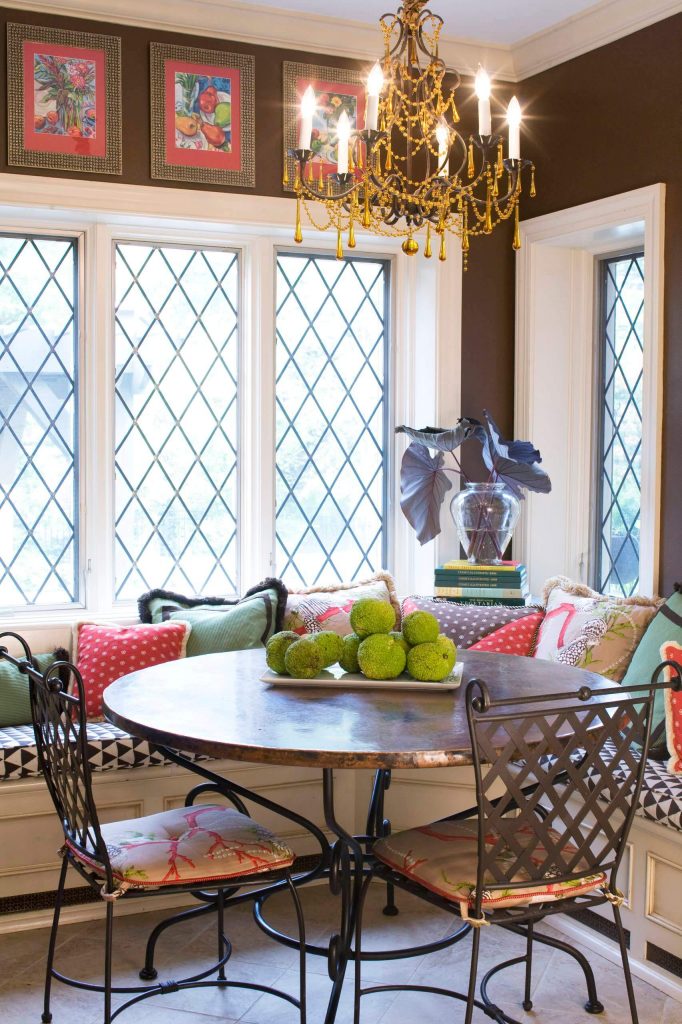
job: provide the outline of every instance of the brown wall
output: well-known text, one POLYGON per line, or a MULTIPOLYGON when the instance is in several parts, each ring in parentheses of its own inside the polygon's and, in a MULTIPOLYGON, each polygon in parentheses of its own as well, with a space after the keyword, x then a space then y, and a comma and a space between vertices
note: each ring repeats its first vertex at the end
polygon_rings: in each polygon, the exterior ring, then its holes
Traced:
MULTIPOLYGON (((682 461, 678 452, 682 431, 682 403, 674 400, 682 383, 682 111, 682 18, 681 14, 524 81, 516 89, 529 118, 523 143, 526 155, 534 159, 538 169, 538 198, 524 203, 523 216, 534 216, 657 182, 667 183, 666 212, 665 378, 661 590, 667 593, 676 579, 682 578, 682 461)), ((352 60, 193 36, 0 8, 0 40, 7 20, 120 35, 122 42, 123 122, 123 175, 101 179, 174 188, 224 189, 218 186, 160 181, 150 178, 149 45, 150 40, 251 53, 256 60, 256 189, 229 189, 268 195, 281 195, 282 140, 282 60, 308 61, 334 66, 355 67, 352 60)), ((494 414, 504 432, 512 431, 513 419, 514 321, 514 263, 509 226, 503 227, 490 238, 474 240, 463 289, 462 413, 479 417, 484 406, 494 414)), ((0 102, 0 172, 62 174, 7 166, 5 105, 0 102)), ((458 100, 465 133, 476 110, 466 83, 458 100)), ((0 81, 5 81, 6 46, 0 42, 0 81)))
MULTIPOLYGON (((9 21, 115 35, 121 38, 122 67, 123 175, 86 175, 91 179, 178 188, 257 193, 270 196, 283 194, 281 183, 283 155, 282 98, 282 61, 288 60, 319 63, 336 67, 358 67, 358 62, 342 57, 332 57, 178 33, 148 30, 124 25, 57 17, 40 13, 0 9, 0 82, 6 82, 5 24, 9 21), (152 179, 150 175, 150 111, 149 42, 153 41, 252 54, 255 60, 256 144, 256 189, 245 189, 152 179)), ((0 171, 44 175, 68 176, 67 172, 7 166, 6 106, 0 102, 0 171)))
MULTIPOLYGON (((666 183, 665 266, 665 338, 661 593, 670 593, 674 581, 682 579, 682 401, 682 72, 682 15, 678 15, 524 81, 517 88, 528 118, 524 140, 525 152, 537 165, 538 197, 524 203, 523 216, 532 217, 659 182, 666 183)), ((488 403, 510 414, 513 401, 513 255, 488 239, 476 249, 472 269, 464 280, 464 408, 488 403)), ((532 438, 541 450, 543 438, 532 438)), ((512 424, 501 415, 505 428, 512 424)))

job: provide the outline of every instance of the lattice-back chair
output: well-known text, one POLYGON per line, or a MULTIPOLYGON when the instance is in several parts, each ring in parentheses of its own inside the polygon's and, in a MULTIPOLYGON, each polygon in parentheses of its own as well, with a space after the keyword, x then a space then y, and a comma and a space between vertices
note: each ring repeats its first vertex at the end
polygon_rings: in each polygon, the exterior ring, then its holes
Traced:
MULTIPOLYGON (((0 646, 0 656, 28 676, 31 707, 39 763, 63 829, 62 861, 48 951, 42 1022, 51 1022, 50 999, 52 977, 73 986, 104 993, 104 1024, 109 1024, 123 1009, 148 997, 182 989, 210 986, 251 988, 280 997, 298 1008, 301 1024, 305 1024, 305 930, 300 900, 291 874, 295 853, 266 828, 251 819, 237 792, 281 815, 282 809, 266 799, 226 782, 220 791, 233 805, 193 803, 194 797, 218 788, 204 783, 189 793, 184 807, 126 821, 100 824, 94 799, 87 745, 85 687, 76 666, 66 661, 56 661, 42 674, 33 660, 28 644, 16 633, 0 632, 0 644, 11 638, 23 649, 24 658, 13 657, 5 646, 0 646), (121 987, 112 985, 113 913, 117 900, 167 893, 191 892, 217 911, 217 960, 210 967, 180 981, 121 987), (293 901, 298 928, 300 987, 298 997, 264 985, 227 978, 225 970, 232 948, 224 933, 224 905, 256 898, 272 888, 287 888, 293 901), (104 985, 91 984, 70 978, 54 969, 55 946, 67 871, 70 865, 101 896, 106 906, 104 985), (112 1012, 112 993, 128 993, 131 997, 112 1012)), ((310 823, 288 811, 286 816, 310 828, 310 823)), ((311 830, 325 847, 324 835, 313 826, 311 830)), ((153 968, 140 976, 155 979, 157 972, 153 968)))
MULTIPOLYGON (((584 970, 588 992, 587 1012, 602 1012, 591 967, 583 954, 559 940, 534 932, 534 923, 553 913, 567 913, 611 903, 618 934, 633 1024, 638 1021, 620 909, 624 897, 617 886, 617 875, 639 797, 649 740, 654 690, 662 686, 681 686, 679 667, 674 682, 627 688, 618 686, 593 692, 585 685, 578 692, 502 701, 493 699, 484 681, 470 680, 465 694, 475 773, 477 808, 381 839, 374 847, 375 875, 462 917, 473 927, 469 988, 466 994, 440 988, 438 992, 467 1002, 465 1024, 470 1024, 475 1005, 499 1022, 512 1020, 487 996, 489 979, 505 967, 525 961, 526 972, 523 1008, 530 1010, 533 938, 574 955, 584 970), (492 968, 482 980, 480 1000, 475 997, 481 930, 493 923, 526 937, 526 954, 492 968), (632 745, 644 737, 644 749, 632 745)), ((355 1024, 359 1022, 360 996, 375 991, 421 987, 404 985, 361 988, 361 960, 356 956, 355 1024)), ((363 900, 371 878, 365 881, 363 900)))

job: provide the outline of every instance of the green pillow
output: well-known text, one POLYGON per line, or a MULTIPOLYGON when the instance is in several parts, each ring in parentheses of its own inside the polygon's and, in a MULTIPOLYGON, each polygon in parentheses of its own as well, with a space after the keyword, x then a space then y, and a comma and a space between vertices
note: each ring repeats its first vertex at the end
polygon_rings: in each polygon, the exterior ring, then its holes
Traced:
MULTIPOLYGON (((626 673, 622 681, 622 686, 649 683, 655 669, 662 661, 661 646, 667 642, 675 641, 682 644, 682 592, 679 584, 675 584, 675 591, 651 621, 635 651, 626 673)), ((670 756, 667 750, 666 735, 665 695, 662 689, 656 693, 654 706, 649 757, 658 760, 666 760, 670 756)))
POLYGON ((262 647, 274 632, 275 614, 277 596, 274 591, 266 591, 248 598, 231 607, 215 608, 196 607, 189 609, 179 609, 170 613, 167 618, 191 623, 191 631, 187 640, 186 657, 192 656, 262 647))
MULTIPOLYGON (((4 660, 0 660, 0 727, 14 726, 31 724, 32 720, 29 692, 29 677, 4 660)), ((32 656, 36 665, 40 672, 45 672, 47 668, 57 660, 68 659, 68 653, 60 649, 52 653, 39 654, 32 656)))
MULTIPOLYGON (((138 598, 138 606, 140 622, 154 624, 167 620, 174 612, 184 610, 195 610, 213 614, 229 612, 241 604, 239 598, 206 597, 189 597, 161 589, 154 589, 138 598)), ((281 630, 288 594, 285 584, 277 578, 267 578, 247 591, 242 601, 255 596, 267 595, 272 607, 274 623, 273 633, 281 630)))

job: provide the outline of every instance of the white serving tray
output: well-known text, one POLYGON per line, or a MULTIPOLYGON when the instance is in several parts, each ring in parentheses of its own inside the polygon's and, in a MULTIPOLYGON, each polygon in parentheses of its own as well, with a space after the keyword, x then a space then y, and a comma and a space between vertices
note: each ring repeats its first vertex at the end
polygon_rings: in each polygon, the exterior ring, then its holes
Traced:
POLYGON ((268 670, 260 677, 263 682, 277 686, 287 686, 317 688, 354 689, 383 689, 417 691, 452 691, 460 687, 462 676, 462 664, 458 662, 448 677, 439 682, 424 682, 415 680, 405 674, 390 680, 371 680, 358 673, 347 673, 338 665, 333 666, 311 679, 300 679, 278 674, 268 670))

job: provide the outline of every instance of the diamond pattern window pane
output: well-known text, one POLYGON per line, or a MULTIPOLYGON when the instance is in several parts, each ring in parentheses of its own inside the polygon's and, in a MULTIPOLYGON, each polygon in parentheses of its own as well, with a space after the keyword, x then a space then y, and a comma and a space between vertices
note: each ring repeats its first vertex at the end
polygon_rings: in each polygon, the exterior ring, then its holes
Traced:
POLYGON ((0 607, 68 605, 78 600, 77 512, 78 508, 77 439, 77 243, 75 239, 0 235, 0 607))
POLYGON ((640 253, 602 261, 602 347, 601 412, 602 422, 599 473, 600 494, 598 540, 598 584, 601 592, 629 596, 636 592, 639 580, 642 414, 644 265, 644 254, 640 253))
POLYGON ((276 357, 276 514, 277 572, 291 585, 311 586, 320 581, 351 580, 380 568, 386 557, 385 491, 386 469, 385 419, 387 378, 387 307, 390 266, 384 261, 346 259, 343 263, 323 256, 279 254, 277 264, 276 357))
POLYGON ((136 599, 146 588, 165 587, 198 594, 205 590, 229 594, 237 591, 237 388, 239 267, 236 253, 220 249, 118 243, 116 247, 116 463, 115 597, 119 600, 136 599))

